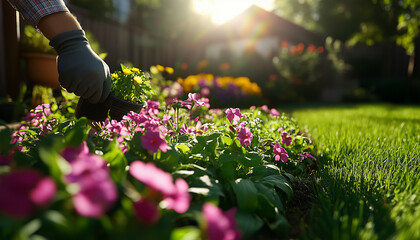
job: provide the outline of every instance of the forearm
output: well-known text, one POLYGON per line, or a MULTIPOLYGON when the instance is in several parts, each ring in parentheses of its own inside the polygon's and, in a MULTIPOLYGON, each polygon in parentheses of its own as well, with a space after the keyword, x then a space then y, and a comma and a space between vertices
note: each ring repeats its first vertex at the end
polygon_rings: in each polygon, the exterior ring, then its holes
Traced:
POLYGON ((55 36, 60 33, 65 32, 71 30, 82 29, 80 25, 76 19, 68 12, 57 12, 59 13, 54 13, 46 16, 41 19, 38 24, 38 28, 44 35, 44 36, 50 40, 55 36))
POLYGON ((21 14, 23 18, 27 20, 31 25, 38 28, 49 38, 51 38, 57 34, 66 30, 80 29, 80 26, 76 20, 69 12, 63 0, 8 0, 13 7, 21 14))

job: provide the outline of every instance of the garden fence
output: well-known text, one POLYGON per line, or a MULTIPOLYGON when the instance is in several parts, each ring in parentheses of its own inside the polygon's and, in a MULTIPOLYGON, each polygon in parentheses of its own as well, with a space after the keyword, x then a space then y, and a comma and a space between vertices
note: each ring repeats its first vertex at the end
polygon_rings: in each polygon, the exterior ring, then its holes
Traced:
POLYGON ((108 54, 105 60, 112 70, 118 70, 121 62, 130 62, 136 66, 146 70, 153 65, 159 64, 167 66, 173 66, 176 54, 174 45, 168 44, 163 45, 156 42, 162 42, 163 39, 145 39, 146 36, 152 36, 148 32, 136 26, 121 23, 117 21, 105 19, 96 19, 90 16, 88 12, 83 9, 78 8, 69 4, 68 6, 70 10, 77 18, 84 29, 92 33, 94 37, 99 43, 102 50, 108 54))

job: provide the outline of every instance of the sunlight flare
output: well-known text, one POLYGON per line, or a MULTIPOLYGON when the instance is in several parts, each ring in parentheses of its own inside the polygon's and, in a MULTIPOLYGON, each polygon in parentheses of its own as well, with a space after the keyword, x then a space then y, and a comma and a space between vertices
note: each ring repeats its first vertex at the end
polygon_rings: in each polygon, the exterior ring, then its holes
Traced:
POLYGON ((269 11, 273 10, 274 1, 272 0, 211 0, 194 0, 194 7, 196 11, 202 14, 210 16, 213 22, 220 24, 226 22, 234 17, 252 5, 256 5, 269 11))

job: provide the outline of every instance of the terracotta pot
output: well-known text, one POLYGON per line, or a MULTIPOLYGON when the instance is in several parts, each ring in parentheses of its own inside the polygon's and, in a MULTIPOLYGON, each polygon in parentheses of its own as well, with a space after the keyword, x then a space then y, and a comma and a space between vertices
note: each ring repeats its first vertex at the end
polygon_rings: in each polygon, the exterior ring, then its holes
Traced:
POLYGON ((145 104, 137 104, 125 101, 117 97, 112 94, 102 103, 94 104, 87 101, 86 99, 80 98, 76 108, 75 114, 77 118, 84 117, 88 118, 89 120, 98 121, 103 121, 109 116, 113 119, 120 121, 124 115, 131 111, 138 112, 147 105, 145 104))
POLYGON ((29 82, 39 85, 49 87, 56 89, 60 89, 61 87, 59 81, 57 66, 56 61, 56 55, 37 53, 25 53, 21 56, 26 59, 26 66, 27 78, 29 82))

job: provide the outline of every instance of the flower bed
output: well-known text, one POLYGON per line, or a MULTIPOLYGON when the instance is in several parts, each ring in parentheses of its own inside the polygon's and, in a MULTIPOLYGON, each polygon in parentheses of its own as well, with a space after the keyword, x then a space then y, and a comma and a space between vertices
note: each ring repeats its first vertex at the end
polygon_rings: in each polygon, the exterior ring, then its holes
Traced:
POLYGON ((284 206, 293 195, 292 182, 315 160, 310 153, 313 147, 310 139, 302 135, 294 121, 265 106, 241 110, 237 108, 211 109, 208 100, 191 93, 185 101, 176 100, 170 104, 149 100, 147 106, 138 113, 130 112, 120 121, 107 119, 103 122, 88 122, 86 118, 76 119, 65 112, 69 105, 40 105, 31 111, 18 130, 6 129, 0 132, 0 239, 35 237, 50 239, 182 239, 188 235, 191 239, 236 239, 264 235, 285 236, 288 227, 284 206))

